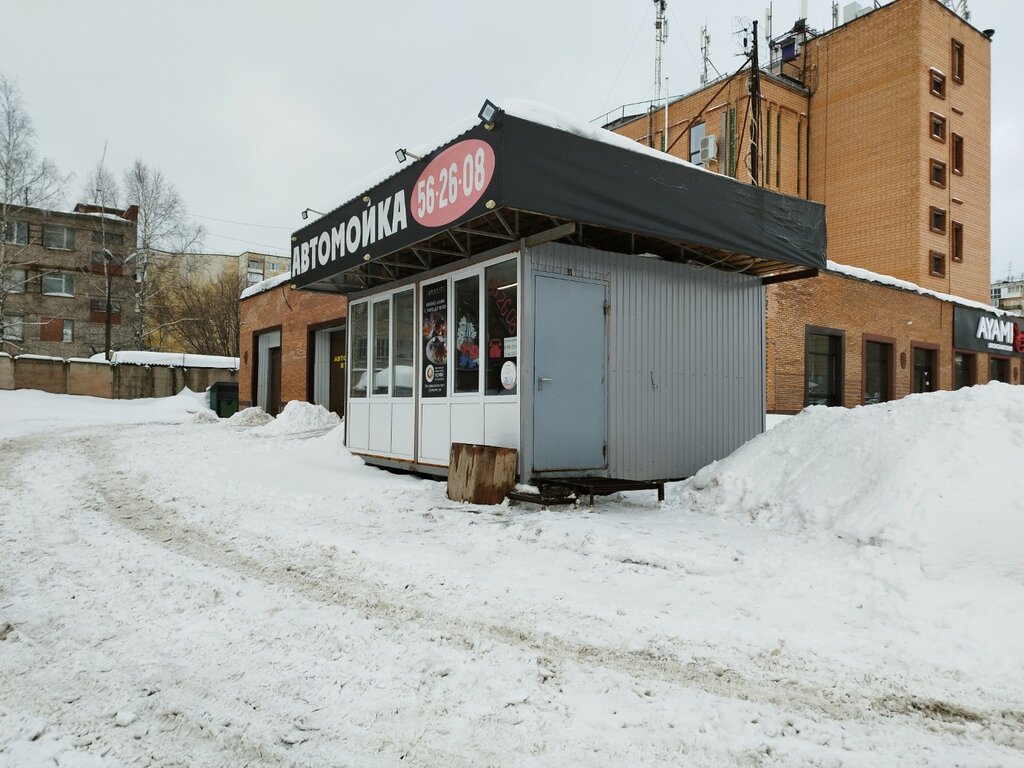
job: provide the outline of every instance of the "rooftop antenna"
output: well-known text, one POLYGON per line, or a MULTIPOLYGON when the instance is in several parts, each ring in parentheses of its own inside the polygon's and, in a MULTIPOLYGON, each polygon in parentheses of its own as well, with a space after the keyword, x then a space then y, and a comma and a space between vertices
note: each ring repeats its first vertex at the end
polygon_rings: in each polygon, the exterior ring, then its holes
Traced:
POLYGON ((943 0, 943 3, 966 21, 969 21, 971 15, 968 6, 968 0, 943 0))
POLYGON ((653 0, 656 8, 655 31, 655 41, 656 45, 655 56, 655 78, 656 102, 660 102, 662 97, 662 63, 663 47, 668 35, 668 21, 665 15, 667 0, 653 0))
POLYGON ((836 28, 839 24, 839 7, 838 0, 833 0, 832 5, 832 29, 836 28))
POLYGON ((766 44, 771 45, 772 35, 772 21, 773 9, 771 1, 765 11, 765 23, 764 21, 765 31, 764 35, 766 44))
POLYGON ((707 85, 709 80, 708 74, 709 60, 709 54, 710 38, 707 29, 707 24, 701 27, 700 34, 700 48, 702 56, 702 67, 700 79, 700 83, 702 87, 707 85))

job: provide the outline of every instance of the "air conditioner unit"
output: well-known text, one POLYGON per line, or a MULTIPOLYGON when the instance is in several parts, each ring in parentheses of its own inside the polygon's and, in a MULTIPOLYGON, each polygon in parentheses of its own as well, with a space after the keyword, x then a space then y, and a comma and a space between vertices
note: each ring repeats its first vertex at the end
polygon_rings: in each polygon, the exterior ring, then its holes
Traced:
POLYGON ((708 161, 717 159, 718 152, 717 137, 713 134, 702 137, 700 144, 700 159, 702 163, 708 161))

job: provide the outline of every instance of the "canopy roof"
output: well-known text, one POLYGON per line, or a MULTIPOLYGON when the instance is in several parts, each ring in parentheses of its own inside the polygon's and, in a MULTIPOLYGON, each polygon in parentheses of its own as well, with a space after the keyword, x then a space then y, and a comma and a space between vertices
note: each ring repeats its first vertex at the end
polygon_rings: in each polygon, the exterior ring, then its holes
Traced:
POLYGON ((825 267, 825 215, 821 204, 772 192, 703 169, 601 129, 546 118, 543 112, 510 109, 474 126, 293 234, 293 282, 297 287, 343 293, 363 291, 411 277, 523 239, 553 239, 602 250, 632 254, 654 254, 668 260, 701 264, 777 280, 825 267))

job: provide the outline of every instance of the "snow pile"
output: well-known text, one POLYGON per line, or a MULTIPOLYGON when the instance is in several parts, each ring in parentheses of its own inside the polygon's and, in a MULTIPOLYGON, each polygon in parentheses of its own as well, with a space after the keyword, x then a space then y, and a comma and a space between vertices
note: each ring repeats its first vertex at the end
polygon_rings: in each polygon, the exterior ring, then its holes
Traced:
POLYGON ((337 415, 321 406, 302 401, 291 401, 285 407, 281 413, 271 422, 252 431, 265 436, 276 436, 300 434, 327 430, 332 429, 340 424, 340 420, 337 415))
POLYGON ((245 299, 257 294, 271 290, 278 286, 288 282, 291 278, 291 272, 287 272, 271 277, 247 287, 240 293, 240 299, 245 299))
POLYGON ((992 383, 958 391, 913 395, 900 401, 852 409, 811 407, 741 447, 728 458, 705 467, 682 489, 682 503, 726 515, 743 514, 768 525, 825 531, 864 544, 907 548, 919 556, 925 575, 939 579, 956 570, 970 568, 992 572, 1024 584, 1024 502, 1014 481, 1024 452, 1024 387, 992 383))
POLYGON ((268 414, 260 407, 249 407, 237 412, 227 419, 224 423, 233 427, 255 427, 265 425, 273 421, 273 417, 268 414))
MULTIPOLYGON (((217 368, 235 370, 239 368, 239 357, 144 351, 115 351, 110 362, 114 364, 131 364, 194 368, 217 368)), ((104 353, 98 353, 87 359, 92 362, 107 362, 104 353)))

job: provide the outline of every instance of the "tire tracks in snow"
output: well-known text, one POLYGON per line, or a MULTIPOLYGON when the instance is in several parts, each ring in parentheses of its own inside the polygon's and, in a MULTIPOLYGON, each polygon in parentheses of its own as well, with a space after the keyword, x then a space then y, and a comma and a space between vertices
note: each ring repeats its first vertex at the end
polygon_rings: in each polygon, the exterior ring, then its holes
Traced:
POLYGON ((481 639, 529 650, 543 667, 556 667, 569 660, 587 668, 601 667, 636 679, 648 679, 699 690, 715 696, 761 704, 808 717, 873 725, 892 719, 921 730, 1024 751, 1024 712, 1009 710, 982 711, 927 697, 918 697, 894 684, 880 691, 876 678, 874 696, 837 687, 816 687, 793 679, 794 670, 765 655, 751 659, 765 670, 764 679, 754 680, 704 657, 686 661, 645 650, 611 648, 537 630, 473 620, 446 613, 442 600, 420 593, 400 593, 332 567, 327 547, 318 562, 309 562, 310 550, 271 548, 250 539, 253 552, 243 552, 233 544, 180 518, 173 510, 140 494, 137 484, 109 460, 113 452, 90 435, 79 444, 100 468, 96 490, 103 501, 100 508, 119 524, 159 546, 208 565, 223 568, 273 586, 286 588, 315 602, 354 610, 374 620, 396 626, 408 624, 439 632, 445 640, 471 651, 481 639), (425 608, 433 601, 438 610, 425 608))

